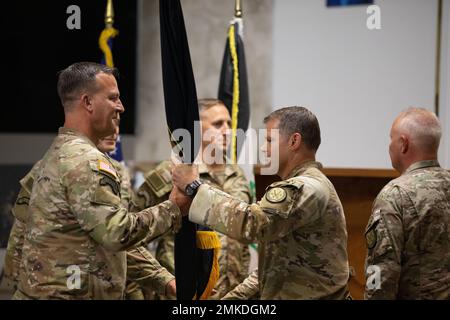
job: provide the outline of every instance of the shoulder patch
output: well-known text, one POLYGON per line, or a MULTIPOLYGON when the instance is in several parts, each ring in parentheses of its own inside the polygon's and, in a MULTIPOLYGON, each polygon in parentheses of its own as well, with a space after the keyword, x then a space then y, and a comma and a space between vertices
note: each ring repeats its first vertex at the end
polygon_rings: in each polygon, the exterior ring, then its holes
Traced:
POLYGON ((270 202, 274 203, 278 203, 283 201, 285 200, 287 196, 287 192, 282 188, 278 187, 276 187, 269 190, 266 195, 266 199, 270 202))
POLYGON ((296 179, 290 179, 288 180, 276 182, 272 184, 266 189, 266 193, 262 199, 260 205, 262 209, 266 212, 270 214, 275 214, 280 216, 284 218, 287 218, 291 212, 294 204, 298 198, 300 190, 303 186, 303 184, 300 180, 296 179))
POLYGON ((374 248, 376 244, 378 239, 377 236, 377 232, 376 228, 378 224, 381 219, 381 216, 380 211, 382 211, 378 209, 373 212, 373 213, 369 219, 368 225, 367 225, 365 233, 366 243, 368 249, 370 249, 374 248))
POLYGON ((376 245, 377 241, 377 234, 375 229, 373 228, 366 233, 366 238, 367 248, 370 249, 371 249, 376 245))
POLYGON ((171 176, 170 171, 166 168, 162 168, 158 166, 158 168, 149 172, 146 176, 145 180, 147 184, 150 188, 153 193, 155 194, 158 199, 162 197, 171 191, 172 187, 171 176))
POLYGON ((110 163, 105 160, 99 159, 98 162, 98 167, 97 167, 100 173, 101 172, 106 173, 112 176, 117 179, 118 179, 118 177, 116 171, 110 163))
POLYGON ((156 171, 154 171, 148 176, 148 180, 150 185, 155 192, 157 192, 161 190, 164 186, 165 185, 164 182, 160 176, 156 171))
POLYGON ((101 186, 109 186, 115 195, 120 195, 120 186, 118 182, 109 176, 106 176, 105 174, 105 176, 101 178, 99 183, 100 183, 101 186))

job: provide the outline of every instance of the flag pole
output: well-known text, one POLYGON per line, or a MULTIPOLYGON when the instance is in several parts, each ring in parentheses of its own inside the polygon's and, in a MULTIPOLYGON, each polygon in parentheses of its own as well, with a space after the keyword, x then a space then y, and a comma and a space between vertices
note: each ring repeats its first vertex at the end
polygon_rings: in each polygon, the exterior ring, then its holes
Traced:
POLYGON ((105 12, 105 27, 109 28, 113 26, 114 20, 114 14, 113 1, 111 0, 107 0, 107 4, 105 12))
POLYGON ((108 42, 118 34, 118 31, 113 27, 114 19, 114 15, 113 4, 112 0, 107 0, 107 3, 105 13, 105 27, 101 34, 99 38, 99 46, 102 51, 104 55, 104 64, 110 67, 114 67, 113 57, 110 46, 108 42))
POLYGON ((242 5, 241 0, 235 0, 235 17, 237 18, 241 18, 242 16, 242 5))

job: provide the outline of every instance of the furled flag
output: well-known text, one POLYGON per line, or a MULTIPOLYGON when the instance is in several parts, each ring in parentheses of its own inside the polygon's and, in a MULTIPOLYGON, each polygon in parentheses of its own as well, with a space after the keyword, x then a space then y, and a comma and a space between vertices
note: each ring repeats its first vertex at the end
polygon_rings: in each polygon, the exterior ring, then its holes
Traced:
MULTIPOLYGON (((194 125, 195 121, 199 121, 199 116, 195 82, 181 5, 179 0, 160 0, 160 17, 161 49, 163 81, 166 117, 172 146, 176 149, 183 162, 188 163, 194 162, 200 146, 200 127, 194 125), (180 129, 189 133, 191 138, 184 136, 182 140, 174 133, 180 129)), ((185 217, 182 222, 181 230, 175 236, 175 274, 177 285, 177 298, 183 300, 189 300, 208 299, 219 277, 218 256, 220 248, 220 242, 217 235, 214 231, 206 230, 191 222, 185 217)))
POLYGON ((253 168, 255 161, 255 150, 252 149, 252 136, 251 132, 247 132, 250 120, 250 109, 249 94, 245 53, 243 39, 243 24, 241 3, 237 0, 235 8, 235 16, 230 22, 227 34, 227 39, 221 69, 218 93, 218 97, 227 107, 230 113, 232 121, 231 130, 231 159, 233 163, 238 163, 244 171, 249 182, 253 200, 256 196, 253 168), (237 139, 239 129, 247 134, 240 139, 237 139))

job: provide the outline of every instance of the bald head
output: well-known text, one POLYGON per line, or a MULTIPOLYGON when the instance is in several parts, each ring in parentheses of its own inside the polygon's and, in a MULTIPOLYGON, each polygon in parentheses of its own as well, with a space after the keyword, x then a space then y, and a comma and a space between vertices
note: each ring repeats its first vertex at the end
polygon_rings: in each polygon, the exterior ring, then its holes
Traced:
POLYGON ((420 151, 427 153, 432 153, 437 154, 438 149, 442 132, 440 122, 436 115, 431 111, 421 108, 409 108, 398 116, 394 124, 400 132, 402 134, 409 136, 410 142, 412 144, 420 151))
POLYGON ((440 122, 436 115, 432 112, 426 109, 420 108, 411 108, 401 112, 392 125, 391 134, 390 154, 392 162, 394 168, 401 172, 407 169, 408 166, 418 161, 426 160, 437 159, 437 155, 442 132, 440 122))

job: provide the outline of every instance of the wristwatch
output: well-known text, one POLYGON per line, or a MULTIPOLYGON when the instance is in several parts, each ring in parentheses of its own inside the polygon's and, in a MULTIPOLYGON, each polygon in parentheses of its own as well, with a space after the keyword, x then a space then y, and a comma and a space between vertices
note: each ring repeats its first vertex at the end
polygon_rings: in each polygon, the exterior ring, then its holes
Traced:
POLYGON ((196 194, 198 189, 202 183, 200 180, 194 180, 194 181, 187 185, 185 191, 185 193, 186 195, 192 197, 190 198, 194 198, 196 194))

